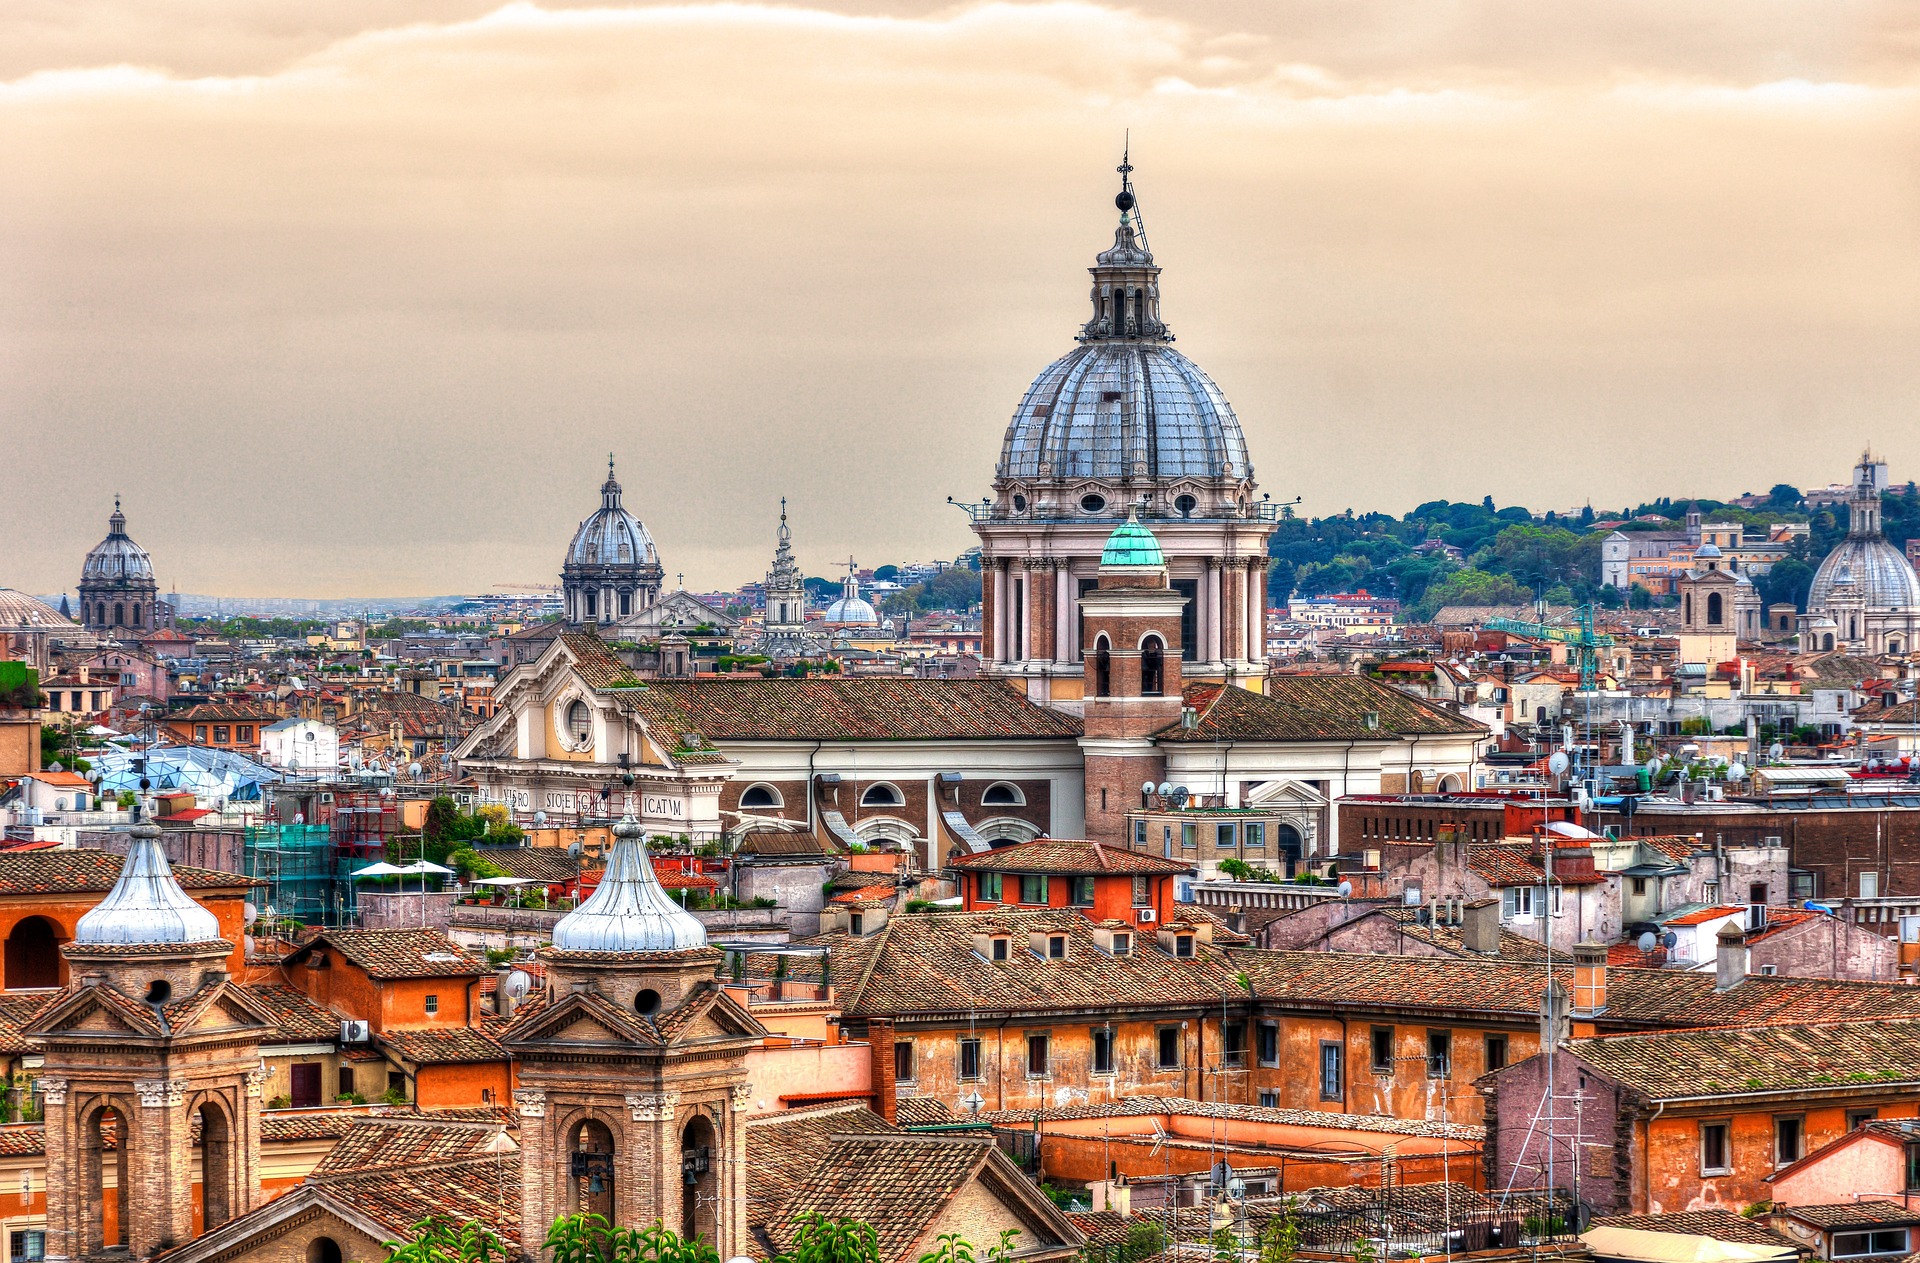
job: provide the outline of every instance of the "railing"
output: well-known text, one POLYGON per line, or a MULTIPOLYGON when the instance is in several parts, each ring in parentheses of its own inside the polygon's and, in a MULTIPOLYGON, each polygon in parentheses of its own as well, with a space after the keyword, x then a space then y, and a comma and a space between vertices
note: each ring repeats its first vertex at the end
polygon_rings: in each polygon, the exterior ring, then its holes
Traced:
MULTIPOLYGON (((1562 1189, 1529 1190, 1489 1196, 1458 1185, 1404 1185, 1365 1191, 1363 1196, 1343 1198, 1341 1206, 1296 1202, 1293 1209, 1301 1251, 1342 1257, 1370 1253, 1377 1258, 1410 1258, 1524 1248, 1559 1241, 1574 1241, 1583 1226, 1575 1198, 1562 1189)), ((1258 1212, 1280 1213, 1282 1199, 1262 1199, 1249 1205, 1249 1218, 1264 1217, 1258 1212)))
POLYGON ((565 910, 505 907, 470 904, 456 904, 450 914, 450 923, 482 929, 536 931, 549 931, 565 914, 565 910))
MULTIPOLYGON (((961 501, 949 497, 948 502, 969 515, 973 522, 1021 522, 1042 523, 1108 520, 1119 521, 1118 517, 1110 513, 1094 514, 1067 512, 1044 514, 1034 511, 1013 511, 993 500, 961 501)), ((1221 515, 1193 514, 1191 520, 1202 521, 1239 520, 1274 522, 1281 520, 1288 505, 1264 499, 1252 503, 1244 514, 1221 515)), ((1141 519, 1172 521, 1189 520, 1188 516, 1171 511, 1169 506, 1135 506, 1141 519)), ((1119 507, 1117 500, 1109 508, 1119 507)))
POLYGON ((1192 902, 1212 908, 1239 907, 1295 910, 1342 898, 1336 886, 1281 883, 1227 881, 1196 881, 1190 889, 1192 902))

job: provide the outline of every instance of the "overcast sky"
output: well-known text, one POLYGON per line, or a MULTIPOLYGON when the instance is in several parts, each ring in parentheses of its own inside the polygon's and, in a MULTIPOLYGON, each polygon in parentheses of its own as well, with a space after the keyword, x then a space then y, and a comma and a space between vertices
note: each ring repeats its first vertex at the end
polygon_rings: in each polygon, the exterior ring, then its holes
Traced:
POLYGON ((1262 487, 1317 514, 1486 495, 1537 509, 1842 480, 1862 444, 1886 451, 1902 479, 1920 466, 1920 7, 1827 0, 1172 1, 1156 3, 571 6, 474 0, 9 0, 0 10, 0 428, 10 466, 0 498, 0 587, 69 589, 118 492, 166 587, 240 595, 406 595, 552 581, 615 450, 628 500, 690 587, 731 586, 765 571, 782 493, 806 569, 955 555, 972 537, 945 499, 986 490, 1006 420, 1030 378, 1073 344, 1092 254, 1111 241, 1115 161, 1127 126, 1169 324, 1239 411, 1262 487))

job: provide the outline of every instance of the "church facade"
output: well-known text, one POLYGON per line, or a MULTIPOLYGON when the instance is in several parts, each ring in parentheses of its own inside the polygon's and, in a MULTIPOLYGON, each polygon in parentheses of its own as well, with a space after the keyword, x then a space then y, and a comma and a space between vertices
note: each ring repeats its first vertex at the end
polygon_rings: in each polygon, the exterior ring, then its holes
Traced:
POLYGON ((1883 536, 1879 476, 1885 467, 1867 452, 1855 468, 1848 505, 1849 527, 1847 537, 1820 563, 1810 587, 1806 611, 1799 617, 1799 646, 1802 652, 1842 651, 1870 655, 1911 653, 1920 643, 1920 577, 1903 552, 1883 536))

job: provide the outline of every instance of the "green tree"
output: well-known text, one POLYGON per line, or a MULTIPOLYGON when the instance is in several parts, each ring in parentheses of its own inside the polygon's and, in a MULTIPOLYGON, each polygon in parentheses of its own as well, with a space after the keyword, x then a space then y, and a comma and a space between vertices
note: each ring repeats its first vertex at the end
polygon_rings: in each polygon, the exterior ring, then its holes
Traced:
POLYGON ((1288 1197, 1283 1204, 1280 1213, 1269 1220, 1261 1234, 1259 1246, 1259 1263, 1295 1263, 1299 1245, 1300 1235, 1294 1199, 1288 1197))
POLYGON ((450 832, 456 825, 461 815, 456 804, 450 796, 442 795, 434 798, 429 802, 423 825, 424 839, 431 844, 440 843, 449 838, 450 832))
MULTIPOLYGON (((789 1249, 779 1257, 779 1263, 880 1263, 880 1252, 877 1234, 871 1225, 850 1218, 830 1219, 817 1212, 804 1212, 794 1219, 795 1231, 789 1249)), ((557 1258, 553 1263, 571 1263, 557 1258)))
POLYGON ((718 1254, 710 1243, 699 1237, 685 1238, 663 1227, 658 1220, 650 1228, 613 1227, 603 1215, 585 1213, 556 1219, 546 1235, 542 1248, 551 1252, 554 1263, 719 1263, 718 1254))
POLYGON ((411 1239, 404 1243, 388 1241, 382 1243, 386 1253, 386 1263, 489 1263, 496 1259, 506 1263, 515 1253, 495 1234, 477 1221, 458 1222, 436 1215, 413 1224, 411 1239))
POLYGON ((1781 483, 1773 486, 1770 490, 1767 502, 1770 507, 1780 510, 1796 510, 1803 502, 1803 495, 1799 489, 1789 484, 1781 483))

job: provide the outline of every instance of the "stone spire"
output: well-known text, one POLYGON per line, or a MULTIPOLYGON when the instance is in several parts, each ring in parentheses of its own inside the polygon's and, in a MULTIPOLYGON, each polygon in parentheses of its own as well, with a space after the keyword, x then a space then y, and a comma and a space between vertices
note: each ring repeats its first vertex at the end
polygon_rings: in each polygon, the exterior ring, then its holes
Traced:
POLYGON ((1093 316, 1081 329, 1081 342, 1129 339, 1169 342, 1174 338, 1159 316, 1158 269, 1148 246, 1137 196, 1130 182, 1132 167, 1126 156, 1118 168, 1123 184, 1114 201, 1120 215, 1112 246, 1096 256, 1096 265, 1091 269, 1093 316))
POLYGON ((674 901, 661 885, 648 858, 642 824, 629 814, 612 827, 616 841, 600 883, 588 898, 553 927, 552 942, 555 949, 568 952, 612 953, 684 951, 708 946, 705 925, 674 901))

